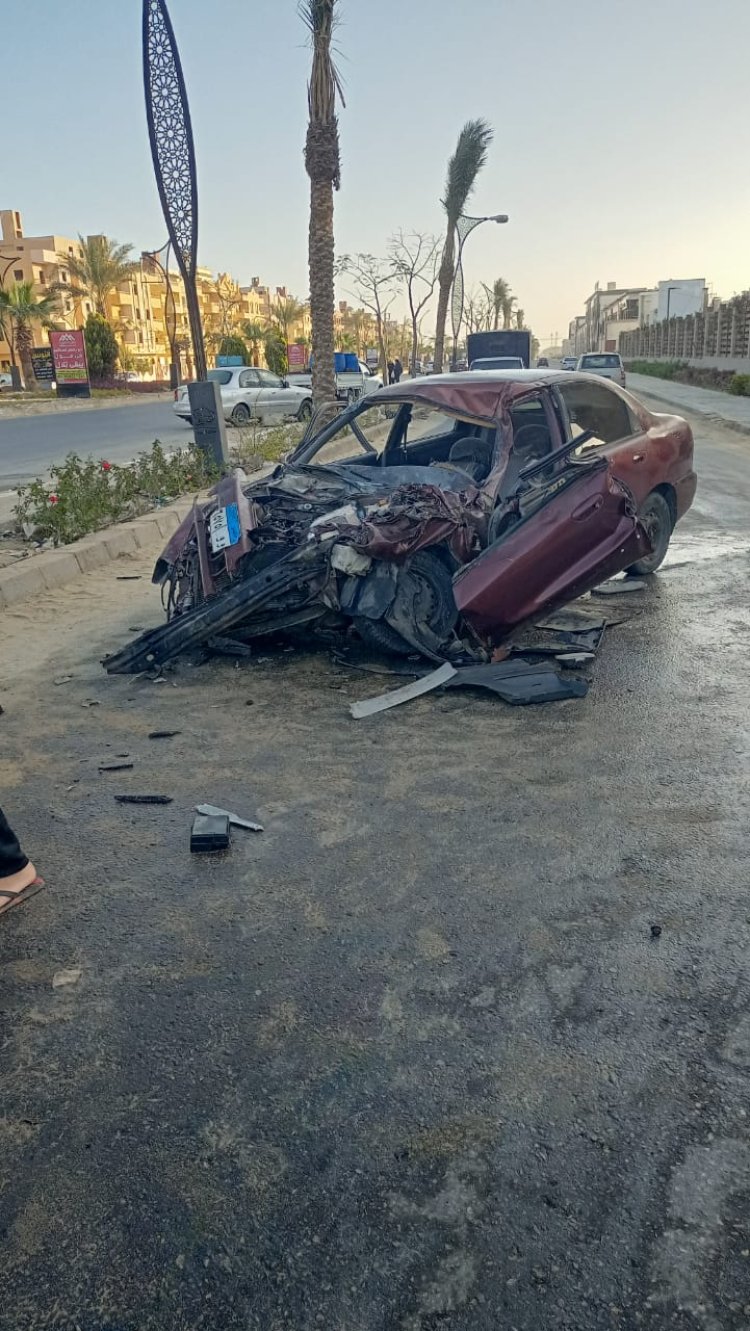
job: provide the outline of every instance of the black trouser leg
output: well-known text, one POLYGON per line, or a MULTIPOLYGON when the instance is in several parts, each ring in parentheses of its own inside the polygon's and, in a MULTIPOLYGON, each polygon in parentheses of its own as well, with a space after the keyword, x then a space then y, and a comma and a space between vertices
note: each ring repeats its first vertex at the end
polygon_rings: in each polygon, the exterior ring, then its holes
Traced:
POLYGON ((28 859, 23 853, 16 837, 9 825, 1 808, 0 809, 0 880, 22 870, 28 863, 28 859))

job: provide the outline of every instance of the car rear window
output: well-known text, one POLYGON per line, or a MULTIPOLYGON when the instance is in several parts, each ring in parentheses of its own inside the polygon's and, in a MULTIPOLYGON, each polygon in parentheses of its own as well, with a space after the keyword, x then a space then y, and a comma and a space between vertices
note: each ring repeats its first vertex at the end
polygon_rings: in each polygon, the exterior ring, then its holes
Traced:
POLYGON ((619 368, 621 363, 619 355, 613 354, 602 354, 600 355, 587 355, 583 356, 581 362, 582 368, 609 369, 615 369, 619 368))
POLYGON ((231 381, 232 375, 231 370, 225 369, 210 369, 207 376, 209 381, 213 381, 225 386, 231 381))

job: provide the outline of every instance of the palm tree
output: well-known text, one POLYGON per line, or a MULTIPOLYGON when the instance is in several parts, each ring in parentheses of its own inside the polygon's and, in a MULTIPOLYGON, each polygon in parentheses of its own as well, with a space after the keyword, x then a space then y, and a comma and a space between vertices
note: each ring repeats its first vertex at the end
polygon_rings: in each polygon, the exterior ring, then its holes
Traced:
POLYGON ((8 290, 0 290, 0 325, 4 329, 11 351, 12 364, 16 364, 15 355, 17 349, 26 388, 30 387, 35 380, 31 356, 33 341, 32 324, 39 323, 46 327, 52 326, 61 313, 57 297, 53 292, 39 297, 35 295, 33 281, 16 282, 8 290))
POLYGON ((244 320, 241 325, 241 331, 249 347, 253 366, 258 367, 260 360, 260 349, 264 339, 266 330, 263 324, 257 321, 251 320, 244 320))
POLYGON ((443 369, 445 326, 455 266, 455 227, 473 189, 478 175, 486 161, 488 149, 494 133, 486 120, 477 119, 466 123, 460 133, 455 150, 448 164, 444 197, 441 202, 447 216, 446 237, 438 279, 439 291, 436 325, 434 368, 437 373, 443 369))
POLYGON ((516 310, 516 328, 522 331, 525 327, 525 311, 520 308, 516 310))
POLYGON ((305 163, 310 183, 309 255, 310 301, 313 353, 312 387, 314 405, 335 401, 336 391, 334 364, 334 218, 333 191, 340 186, 340 152, 336 106, 337 96, 344 105, 341 82, 332 57, 332 36, 336 24, 338 0, 300 0, 299 13, 308 28, 312 50, 312 66, 308 89, 309 120, 305 148, 305 163))
POLYGON ((498 329, 500 321, 500 316, 510 296, 510 288, 508 283, 505 279, 497 278, 490 289, 486 284, 482 284, 487 296, 488 303, 492 310, 494 317, 493 328, 498 329))
POLYGON ((288 296, 278 298, 271 307, 271 315, 272 321, 277 327, 286 345, 290 344, 293 326, 303 317, 305 306, 293 297, 288 296))
POLYGON ((512 295, 508 292, 502 303, 503 325, 506 329, 511 327, 514 306, 518 303, 516 297, 512 295))
POLYGON ((92 301, 96 313, 106 316, 107 312, 106 303, 108 296, 126 280, 138 266, 128 258, 132 250, 132 245, 120 245, 104 236, 92 236, 85 239, 79 234, 80 255, 59 254, 57 259, 69 269, 71 282, 62 285, 77 299, 87 295, 92 301))

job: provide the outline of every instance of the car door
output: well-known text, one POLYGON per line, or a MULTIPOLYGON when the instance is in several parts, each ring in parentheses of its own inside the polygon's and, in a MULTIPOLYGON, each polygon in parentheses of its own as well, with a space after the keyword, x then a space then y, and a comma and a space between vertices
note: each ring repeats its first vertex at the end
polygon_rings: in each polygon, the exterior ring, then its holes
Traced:
POLYGON ((254 418, 257 414, 257 403, 261 390, 258 370, 250 368, 240 370, 236 378, 237 388, 234 396, 233 407, 241 404, 246 405, 254 418))
POLYGON ((289 386, 283 387, 283 380, 269 371, 261 369, 256 372, 259 376, 260 382, 260 392, 257 405, 258 414, 265 420, 270 419, 278 420, 287 415, 294 415, 298 409, 301 398, 300 389, 289 386))
POLYGON ((571 440, 584 430, 593 432, 593 437, 585 446, 585 452, 598 451, 608 458, 614 472, 632 491, 639 507, 663 478, 664 468, 659 449, 641 423, 626 397, 617 387, 602 379, 592 381, 576 377, 557 384, 555 391, 560 403, 566 438, 571 440))
POLYGON ((588 460, 576 459, 558 473, 554 461, 547 472, 526 485, 522 497, 499 508, 491 526, 500 532, 482 554, 458 573, 454 581, 454 596, 460 612, 481 636, 498 641, 515 627, 574 599, 650 551, 647 535, 636 520, 634 499, 626 487, 613 475, 604 456, 588 460))

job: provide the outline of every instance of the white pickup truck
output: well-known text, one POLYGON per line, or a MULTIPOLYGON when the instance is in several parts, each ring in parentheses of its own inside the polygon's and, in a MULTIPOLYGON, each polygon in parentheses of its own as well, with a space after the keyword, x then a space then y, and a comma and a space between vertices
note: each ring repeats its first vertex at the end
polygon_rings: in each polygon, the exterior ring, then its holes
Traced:
MULTIPOLYGON (((372 393, 383 387, 383 380, 380 375, 370 370, 364 361, 358 360, 358 370, 339 370, 336 374, 336 390, 338 398, 350 402, 372 393)), ((286 377, 290 386, 312 388, 312 372, 308 370, 299 372, 290 371, 286 377)))

